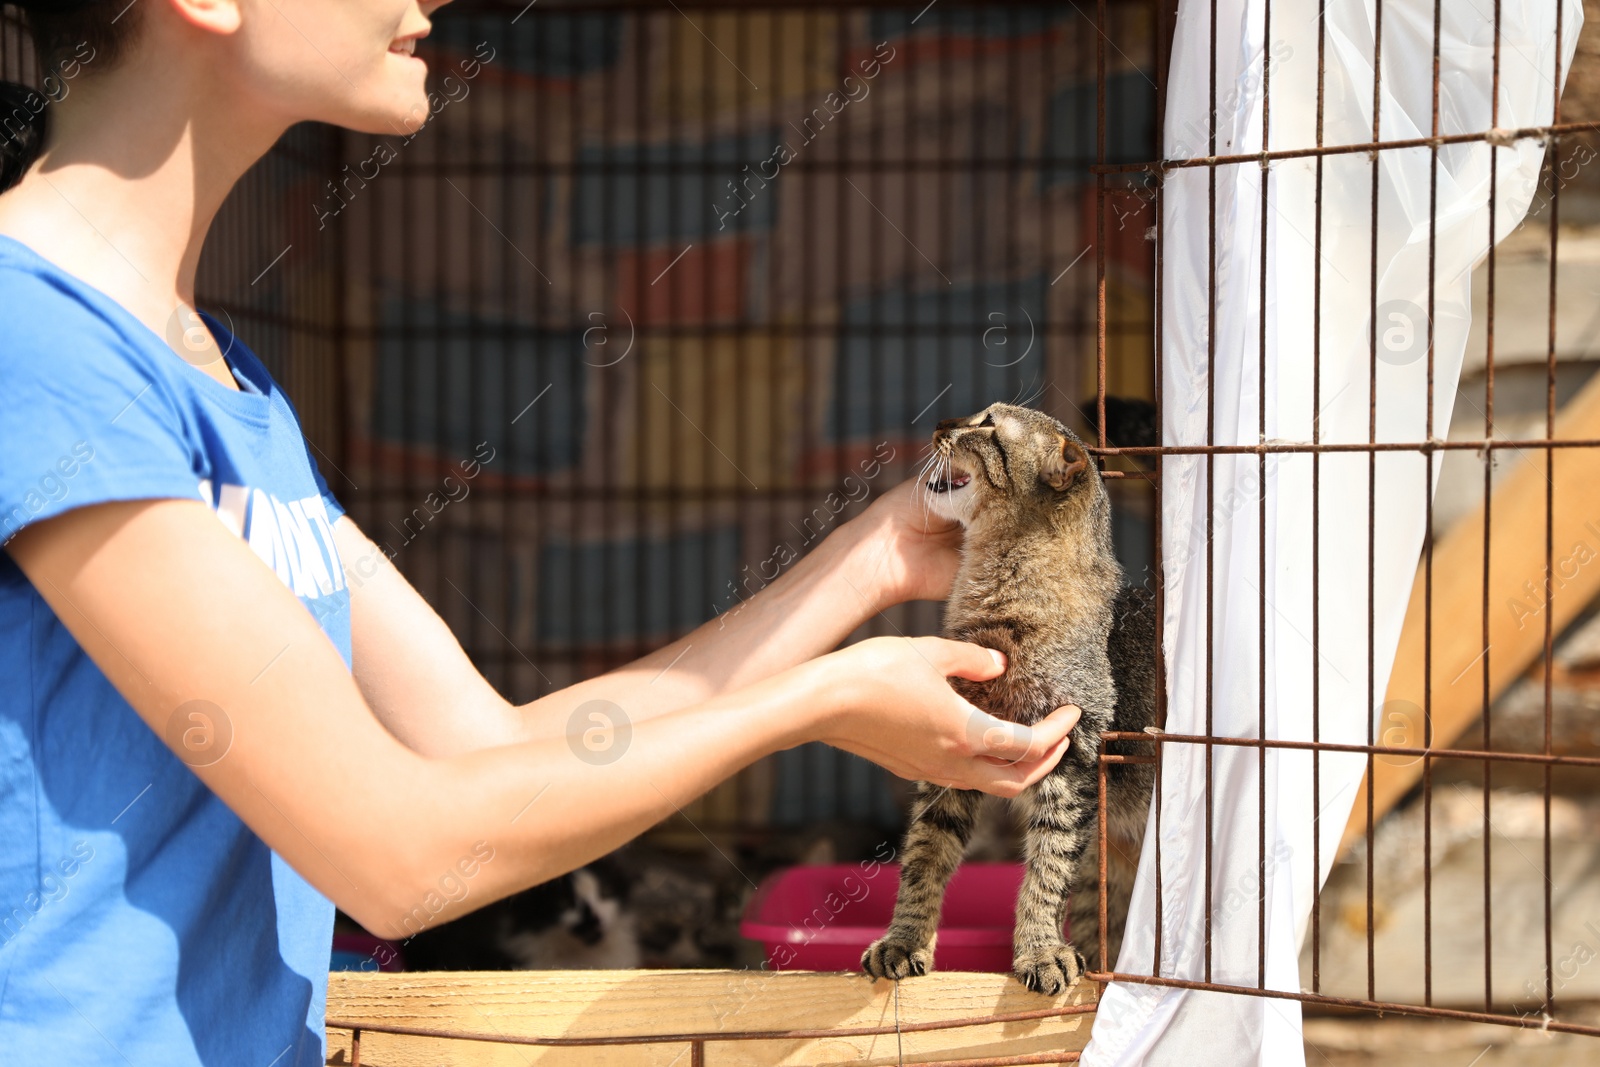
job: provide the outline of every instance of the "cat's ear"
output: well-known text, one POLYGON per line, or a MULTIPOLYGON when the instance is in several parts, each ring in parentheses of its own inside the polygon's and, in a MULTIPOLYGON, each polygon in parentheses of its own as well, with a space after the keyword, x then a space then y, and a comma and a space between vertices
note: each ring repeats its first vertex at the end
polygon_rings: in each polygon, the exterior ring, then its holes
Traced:
POLYGON ((1082 447, 1071 438, 1061 437, 1059 448, 1053 448, 1048 451, 1046 459, 1040 470, 1040 478, 1053 489, 1058 491, 1065 490, 1088 466, 1088 457, 1082 447))

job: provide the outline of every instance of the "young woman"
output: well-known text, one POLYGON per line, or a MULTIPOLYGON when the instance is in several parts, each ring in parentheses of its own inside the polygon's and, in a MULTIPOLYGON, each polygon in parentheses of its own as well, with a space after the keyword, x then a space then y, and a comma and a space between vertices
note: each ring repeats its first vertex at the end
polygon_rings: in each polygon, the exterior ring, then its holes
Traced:
POLYGON ((439 618, 341 509, 317 473, 291 406, 244 341, 193 309, 195 268, 211 219, 237 179, 294 123, 311 119, 371 133, 394 129, 425 105, 425 65, 411 53, 441 0, 62 0, 20 4, 59 90, 48 105, 9 90, 0 215, 0 743, 0 1045, 8 1062, 321 1065, 323 1003, 334 905, 377 933, 401 937, 572 869, 619 846, 759 757, 813 739, 865 756, 899 775, 1012 796, 1059 761, 1078 709, 1061 709, 1032 730, 1010 730, 956 696, 946 677, 993 678, 1004 670, 997 652, 934 638, 878 638, 830 651, 863 621, 895 602, 945 597, 957 566, 958 531, 922 525, 912 484, 888 492, 737 611, 622 669, 516 707, 488 686, 439 618), (568 735, 572 713, 591 700, 610 701, 632 724, 625 751, 598 761, 568 735))

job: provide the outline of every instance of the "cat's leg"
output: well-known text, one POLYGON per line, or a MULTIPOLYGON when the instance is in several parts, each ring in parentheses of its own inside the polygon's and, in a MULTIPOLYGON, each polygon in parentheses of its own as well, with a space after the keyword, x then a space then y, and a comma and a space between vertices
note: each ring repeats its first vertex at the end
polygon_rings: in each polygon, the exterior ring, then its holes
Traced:
POLYGON ((1097 829, 1094 813, 1096 800, 1095 780, 1084 773, 1069 775, 1057 769, 1017 798, 1024 811, 1025 877, 1018 897, 1013 945, 1014 973, 1029 989, 1049 995, 1059 994, 1076 982, 1087 968, 1082 954, 1061 935, 1069 893, 1088 879, 1081 877, 1084 856, 1097 829))
POLYGON ((945 888, 964 855, 984 794, 978 791, 952 789, 918 781, 918 795, 902 849, 900 883, 891 923, 884 937, 873 942, 861 957, 861 969, 876 978, 899 978, 924 974, 932 969, 933 947, 945 888))

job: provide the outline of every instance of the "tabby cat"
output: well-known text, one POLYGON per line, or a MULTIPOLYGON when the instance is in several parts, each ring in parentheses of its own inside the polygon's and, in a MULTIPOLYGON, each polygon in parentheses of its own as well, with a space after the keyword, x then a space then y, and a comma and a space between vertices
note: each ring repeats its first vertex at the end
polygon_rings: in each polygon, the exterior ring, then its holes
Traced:
MULTIPOLYGON (((1067 990, 1086 971, 1083 955, 1061 934, 1065 917, 1077 938, 1098 945, 1098 762, 1104 730, 1140 731, 1155 725, 1155 656, 1153 597, 1127 585, 1112 549, 1109 497, 1095 463, 1078 438, 1055 418, 1027 408, 998 403, 971 417, 941 421, 934 435, 926 501, 931 510, 965 527, 962 562, 945 611, 944 636, 1001 650, 1008 657, 1007 671, 989 682, 950 680, 960 695, 999 718, 1030 726, 1066 703, 1083 709, 1065 754, 1052 772, 1011 801, 1022 829, 1026 870, 1017 904, 1013 944, 1013 972, 1030 989, 1052 996, 1067 990)), ((985 793, 919 782, 901 855, 901 883, 890 927, 862 954, 861 967, 870 975, 897 979, 929 971, 944 890, 965 852, 985 793)), ((1108 766, 1108 954, 1115 962, 1149 803, 1153 768, 1145 763, 1108 766)), ((1107 751, 1145 751, 1150 746, 1120 743, 1107 751)))

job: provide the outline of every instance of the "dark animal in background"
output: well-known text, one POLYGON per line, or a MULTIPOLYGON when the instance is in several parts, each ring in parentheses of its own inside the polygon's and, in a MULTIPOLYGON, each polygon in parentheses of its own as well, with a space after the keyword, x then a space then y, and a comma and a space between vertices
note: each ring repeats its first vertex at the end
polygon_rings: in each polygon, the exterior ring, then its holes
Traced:
MULTIPOLYGON (((1064 703, 1083 708, 1067 752, 1053 771, 1011 802, 1022 825, 1026 871, 1016 910, 1013 946, 1015 976, 1029 988, 1052 996, 1068 989, 1086 970, 1083 955, 1061 935, 1064 917, 1078 942, 1098 946, 1098 759, 1105 730, 1141 731, 1156 724, 1153 596, 1126 585, 1112 548, 1109 495, 1083 442, 1055 418, 1030 409, 998 403, 973 416, 939 423, 925 481, 929 508, 965 526, 962 563, 945 612, 944 635, 1001 650, 1008 658, 1007 672, 988 683, 951 679, 962 696, 999 718, 1030 726, 1064 703)), ((863 953, 861 968, 875 977, 901 978, 929 971, 944 889, 964 855, 986 794, 919 781, 903 847, 900 889, 889 930, 863 953)), ((1119 763, 1108 768, 1108 951, 1115 962, 1150 799, 1153 767, 1119 763)), ((1147 746, 1107 746, 1111 752, 1147 746)))
POLYGON ((879 854, 885 843, 881 829, 843 820, 829 820, 804 828, 791 828, 749 848, 665 849, 639 839, 574 871, 489 904, 447 924, 429 928, 403 942, 400 950, 407 970, 453 970, 681 968, 734 968, 759 965, 760 946, 739 936, 739 922, 754 886, 769 872, 793 865, 853 862, 879 854))
POLYGON ((449 923, 426 929, 401 943, 401 954, 409 970, 485 970, 590 968, 608 969, 640 966, 641 954, 634 917, 626 910, 627 883, 614 861, 602 860, 473 911, 449 923))
POLYGON ((741 874, 716 857, 676 854, 635 841, 613 853, 542 884, 491 903, 452 922, 425 930, 400 944, 405 967, 412 970, 605 969, 697 967, 733 967, 739 964, 738 918, 748 885, 741 874))
MULTIPOLYGON (((1112 447, 1154 447, 1160 445, 1160 425, 1156 405, 1148 400, 1113 396, 1107 396, 1105 400, 1107 444, 1112 447)), ((1092 397, 1084 401, 1081 409, 1088 423, 1090 435, 1098 437, 1098 400, 1092 397)), ((1150 456, 1143 456, 1139 459, 1150 460, 1150 456)))

